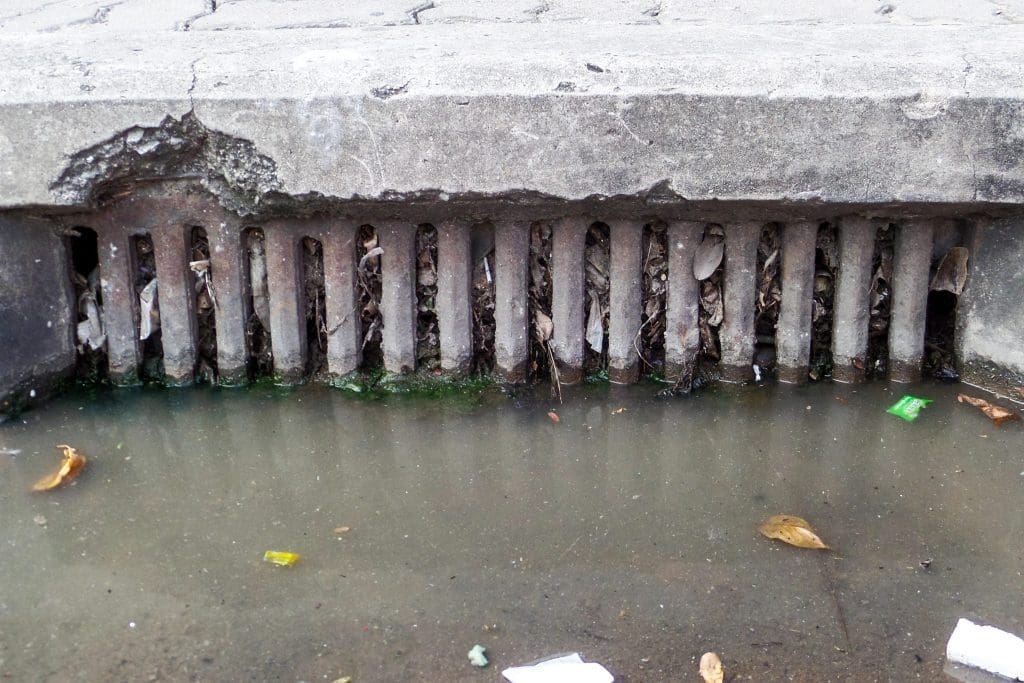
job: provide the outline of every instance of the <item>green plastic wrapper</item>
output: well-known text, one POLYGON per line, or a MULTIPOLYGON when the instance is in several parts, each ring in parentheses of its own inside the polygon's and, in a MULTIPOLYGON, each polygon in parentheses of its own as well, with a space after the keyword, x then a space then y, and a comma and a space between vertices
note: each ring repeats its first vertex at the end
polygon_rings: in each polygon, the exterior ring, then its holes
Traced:
POLYGON ((907 421, 913 421, 918 417, 921 409, 933 402, 933 400, 920 398, 909 395, 905 395, 895 404, 886 411, 889 413, 895 415, 907 421))

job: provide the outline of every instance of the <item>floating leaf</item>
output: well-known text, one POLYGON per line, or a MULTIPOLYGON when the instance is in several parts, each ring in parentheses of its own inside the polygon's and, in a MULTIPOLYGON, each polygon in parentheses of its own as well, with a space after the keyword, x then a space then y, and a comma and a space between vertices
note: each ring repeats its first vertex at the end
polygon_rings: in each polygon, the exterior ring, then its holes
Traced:
POLYGON ((808 522, 802 518, 790 515, 774 515, 767 520, 759 527, 759 532, 768 538, 780 540, 786 543, 797 547, 813 549, 829 549, 827 545, 812 531, 808 522))
POLYGON ((296 553, 280 551, 273 551, 267 550, 264 555, 264 561, 280 566, 291 567, 295 565, 301 557, 296 553))
POLYGON ((352 528, 348 526, 339 526, 334 529, 334 534, 343 534, 348 533, 352 528))
POLYGON ((985 400, 978 398, 969 396, 962 394, 957 394, 957 402, 966 403, 979 408, 984 414, 990 418, 996 427, 1000 427, 1004 422, 1011 421, 1021 421, 1021 416, 1014 412, 996 405, 992 404, 985 400))
POLYGON ((550 418, 552 422, 559 423, 560 421, 560 417, 553 411, 551 411, 547 413, 548 417, 550 418))
POLYGON ((700 659, 699 672, 705 683, 723 683, 724 679, 724 670, 719 656, 713 652, 705 652, 700 659))
POLYGON ((55 447, 63 450, 63 460, 59 469, 54 473, 37 482, 31 489, 36 492, 48 491, 73 480, 79 473, 86 463, 86 458, 69 445, 59 445, 55 447))
POLYGON ((718 236, 708 235, 702 241, 694 253, 693 270, 694 277, 698 280, 704 280, 710 277, 722 262, 724 254, 724 240, 718 236))

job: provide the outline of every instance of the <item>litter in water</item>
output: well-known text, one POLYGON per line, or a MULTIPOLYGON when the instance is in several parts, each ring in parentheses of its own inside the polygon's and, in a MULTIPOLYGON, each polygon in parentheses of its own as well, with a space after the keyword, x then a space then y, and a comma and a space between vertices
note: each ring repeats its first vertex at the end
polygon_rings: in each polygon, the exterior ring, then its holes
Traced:
POLYGON ((481 668, 488 666, 489 662, 485 654, 486 650, 487 649, 477 643, 467 654, 469 660, 472 665, 481 668))
POLYGON ((909 395, 905 395, 895 404, 886 411, 889 413, 895 415, 907 421, 913 421, 918 417, 920 410, 932 402, 933 400, 914 397, 909 395))
POLYGON ((534 664, 509 668, 502 671, 502 676, 510 683, 614 683, 614 677, 602 665, 592 662, 584 662, 577 652, 548 658, 534 664))
POLYGON ((724 679, 724 672, 721 660, 717 654, 713 652, 707 652, 701 658, 699 666, 699 672, 705 683, 723 683, 724 679))
POLYGON ((1024 640, 1012 634, 991 626, 978 625, 966 619, 960 618, 947 644, 946 656, 949 661, 974 667, 1015 680, 1024 680, 1024 640))
POLYGON ((299 561, 300 555, 296 553, 281 551, 275 551, 267 550, 264 555, 264 561, 269 562, 278 566, 292 567, 299 561))

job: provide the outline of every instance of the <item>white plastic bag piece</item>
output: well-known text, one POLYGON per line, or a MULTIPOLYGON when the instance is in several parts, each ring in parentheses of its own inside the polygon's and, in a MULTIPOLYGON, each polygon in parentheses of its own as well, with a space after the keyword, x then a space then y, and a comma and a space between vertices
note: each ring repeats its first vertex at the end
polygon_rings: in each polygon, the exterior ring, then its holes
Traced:
POLYGON ((614 678, 601 664, 584 662, 578 652, 542 661, 536 664, 505 669, 501 675, 510 683, 614 683, 614 678))
POLYGON ((975 624, 967 619, 960 618, 947 644, 946 658, 950 661, 974 667, 1015 680, 1024 681, 1024 640, 1014 635, 994 627, 975 624))

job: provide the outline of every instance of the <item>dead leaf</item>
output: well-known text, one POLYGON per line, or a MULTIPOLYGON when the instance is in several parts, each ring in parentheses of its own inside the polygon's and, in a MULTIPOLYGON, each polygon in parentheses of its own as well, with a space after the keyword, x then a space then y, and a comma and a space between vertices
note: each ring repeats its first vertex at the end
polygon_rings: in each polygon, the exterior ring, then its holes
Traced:
POLYGON ((552 422, 559 423, 560 421, 560 417, 553 411, 551 411, 547 413, 548 417, 550 418, 552 422))
POLYGON ((802 518, 790 515, 775 515, 766 520, 759 528, 759 532, 767 538, 776 539, 797 547, 813 549, 828 549, 829 547, 812 531, 808 522, 802 518))
POLYGON ((718 236, 708 235, 702 241, 694 253, 693 270, 694 277, 698 280, 705 280, 711 276, 722 262, 724 254, 724 239, 718 236))
POLYGON ((966 403, 979 408, 982 412, 992 420, 996 427, 1001 427, 1004 422, 1011 421, 1020 421, 1022 416, 1012 411, 990 403, 982 399, 961 394, 957 394, 957 402, 966 403))
POLYGON ((614 414, 620 414, 626 411, 626 407, 621 407, 611 411, 613 415, 614 414))
POLYGON ((937 268, 936 273, 931 282, 930 287, 932 291, 938 290, 947 291, 959 296, 962 292, 966 283, 969 252, 965 247, 953 247, 944 255, 937 268))
POLYGON ((699 672, 705 683, 723 683, 724 679, 724 670, 719 656, 713 652, 707 652, 702 655, 699 666, 699 672))
POLYGON ((351 531, 351 527, 345 526, 335 527, 334 532, 336 534, 342 534, 347 533, 351 531))
POLYGON ((540 310, 536 310, 534 314, 535 319, 534 324, 537 337, 540 342, 546 342, 553 336, 553 323, 552 319, 540 310))
POLYGON ((39 492, 51 490, 65 483, 72 481, 79 473, 86 463, 86 458, 69 445, 59 445, 55 447, 63 450, 63 460, 59 469, 54 473, 37 482, 31 489, 35 492, 39 492))

